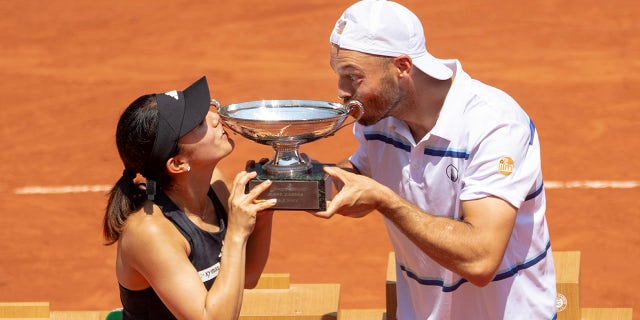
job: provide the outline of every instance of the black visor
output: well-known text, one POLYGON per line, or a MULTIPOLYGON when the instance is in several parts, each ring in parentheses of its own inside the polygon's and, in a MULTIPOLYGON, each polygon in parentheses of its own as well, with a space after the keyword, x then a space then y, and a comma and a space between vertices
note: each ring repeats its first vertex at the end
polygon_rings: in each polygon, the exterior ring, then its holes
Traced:
POLYGON ((183 91, 173 91, 162 94, 156 94, 158 114, 158 125, 157 134, 151 156, 148 162, 148 172, 144 175, 148 178, 156 178, 164 169, 166 162, 176 150, 178 141, 182 137, 194 128, 204 120, 209 110, 210 102, 210 95, 206 77, 202 77, 183 91))

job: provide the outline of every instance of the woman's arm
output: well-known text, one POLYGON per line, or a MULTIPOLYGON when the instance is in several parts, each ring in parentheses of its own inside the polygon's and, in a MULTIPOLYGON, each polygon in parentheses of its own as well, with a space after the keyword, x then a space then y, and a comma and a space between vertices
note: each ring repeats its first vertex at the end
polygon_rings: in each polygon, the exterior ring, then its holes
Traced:
MULTIPOLYGON (((255 202, 256 198, 270 186, 270 181, 266 181, 253 188, 248 194, 244 193, 246 184, 256 176, 255 172, 243 172, 237 174, 231 187, 228 205, 229 211, 228 227, 223 252, 220 272, 210 291, 214 296, 218 289, 225 290, 231 290, 237 294, 210 299, 206 301, 208 305, 227 307, 227 315, 234 319, 239 316, 243 290, 245 286, 245 279, 247 244, 256 224, 258 212, 268 209, 277 203, 273 200, 255 202)), ((215 319, 223 319, 219 315, 215 314, 215 319)))
POLYGON ((146 207, 147 212, 141 211, 129 217, 119 244, 119 260, 128 264, 120 269, 127 270, 119 273, 119 278, 128 278, 130 283, 135 283, 134 290, 146 288, 145 282, 152 287, 169 310, 179 319, 237 319, 240 312, 245 281, 246 250, 249 237, 254 228, 257 212, 266 210, 276 203, 270 201, 254 202, 257 196, 268 187, 268 183, 259 184, 248 194, 244 195, 244 186, 255 174, 243 172, 236 176, 228 203, 229 209, 228 227, 224 242, 219 273, 211 289, 207 291, 194 267, 188 259, 189 247, 188 243, 171 222, 166 219, 158 207, 153 206, 152 210, 146 207))
MULTIPOLYGON (((128 283, 127 287, 136 290, 142 289, 150 285, 158 295, 167 308, 179 319, 212 319, 215 313, 217 319, 232 319, 236 309, 234 305, 214 304, 212 300, 225 301, 225 297, 236 297, 242 290, 236 290, 232 286, 217 288, 213 288, 208 292, 194 267, 188 259, 189 246, 186 240, 173 225, 163 215, 156 206, 151 214, 141 212, 129 218, 119 243, 121 261, 126 261, 126 272, 119 273, 119 280, 126 277, 128 283)), ((224 257, 226 265, 233 265, 244 267, 234 257, 240 249, 230 241, 230 247, 225 241, 225 250, 234 255, 229 258, 224 257)), ((221 271, 216 281, 224 282, 224 278, 234 275, 225 275, 221 271)))
MULTIPOLYGON (((266 264, 270 250, 271 234, 273 215, 273 210, 269 210, 258 213, 254 230, 249 238, 247 245, 245 284, 245 288, 254 288, 258 281, 266 264)), ((227 202, 229 198, 230 192, 224 176, 220 170, 216 168, 213 174, 211 183, 216 194, 224 205, 228 212, 228 207, 227 202)), ((249 166, 254 165, 253 161, 246 165, 249 166)))

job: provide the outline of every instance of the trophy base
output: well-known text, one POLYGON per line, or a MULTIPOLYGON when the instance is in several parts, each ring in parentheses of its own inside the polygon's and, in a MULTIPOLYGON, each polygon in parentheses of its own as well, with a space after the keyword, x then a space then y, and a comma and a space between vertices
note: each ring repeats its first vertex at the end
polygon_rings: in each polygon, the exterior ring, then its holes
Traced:
POLYGON ((333 193, 333 187, 331 181, 331 177, 324 172, 322 168, 327 164, 314 163, 310 172, 295 172, 291 174, 273 174, 265 172, 260 164, 257 164, 252 167, 247 169, 247 171, 255 171, 259 174, 248 183, 244 193, 246 193, 257 185, 266 180, 271 180, 272 184, 269 188, 258 197, 258 199, 268 199, 277 198, 277 204, 271 209, 292 210, 317 211, 322 211, 326 210, 326 200, 331 200, 333 193))

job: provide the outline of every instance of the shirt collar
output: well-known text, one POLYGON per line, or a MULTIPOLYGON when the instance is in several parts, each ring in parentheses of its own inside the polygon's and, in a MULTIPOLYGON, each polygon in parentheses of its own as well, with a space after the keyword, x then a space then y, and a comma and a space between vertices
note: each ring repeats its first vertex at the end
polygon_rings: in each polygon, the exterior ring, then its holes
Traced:
POLYGON ((454 71, 454 79, 450 89, 446 97, 435 125, 431 131, 425 136, 434 135, 449 140, 456 136, 458 131, 462 129, 463 124, 461 121, 465 106, 465 91, 464 89, 471 80, 470 76, 462 69, 461 63, 457 60, 442 60, 443 63, 454 71))

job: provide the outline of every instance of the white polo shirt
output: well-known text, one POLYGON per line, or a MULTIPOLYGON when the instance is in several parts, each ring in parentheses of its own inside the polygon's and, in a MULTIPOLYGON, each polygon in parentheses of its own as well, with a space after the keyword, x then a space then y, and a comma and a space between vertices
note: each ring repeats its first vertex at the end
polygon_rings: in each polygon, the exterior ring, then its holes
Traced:
POLYGON ((545 213, 546 204, 541 168, 539 139, 532 121, 516 102, 504 92, 473 79, 465 73, 457 60, 442 60, 454 72, 455 78, 435 126, 421 141, 415 142, 406 124, 398 119, 390 117, 370 126, 354 125, 354 133, 360 144, 350 161, 364 174, 387 186, 405 199, 430 214, 462 220, 461 201, 493 196, 503 199, 518 209, 516 221, 505 255, 494 280, 485 287, 477 287, 465 279, 441 266, 425 254, 390 221, 385 218, 388 233, 396 254, 398 309, 397 317, 401 320, 426 319, 510 319, 555 319, 556 280, 545 213))

